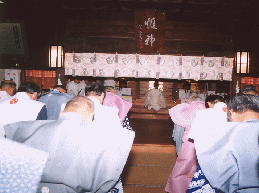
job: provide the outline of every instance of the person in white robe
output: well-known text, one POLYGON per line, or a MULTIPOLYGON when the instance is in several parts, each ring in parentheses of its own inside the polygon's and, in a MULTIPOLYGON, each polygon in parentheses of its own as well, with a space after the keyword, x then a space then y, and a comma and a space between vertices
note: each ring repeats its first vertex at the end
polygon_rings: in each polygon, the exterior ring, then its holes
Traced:
POLYGON ((121 123, 119 116, 118 117, 119 109, 106 106, 103 105, 103 101, 106 94, 106 89, 103 84, 97 83, 91 83, 86 86, 85 93, 86 97, 90 98, 94 103, 95 107, 95 112, 94 119, 93 123, 96 124, 100 125, 101 127, 105 127, 108 129, 119 128, 123 128, 121 124, 121 123))
POLYGON ((79 87, 79 85, 80 81, 78 77, 75 77, 74 80, 70 81, 67 85, 66 87, 67 89, 67 93, 75 96, 78 96, 80 92, 79 87))
POLYGON ((46 106, 43 102, 36 101, 41 91, 40 87, 34 83, 32 82, 26 82, 24 83, 23 83, 19 86, 18 91, 13 97, 7 100, 3 101, 0 102, 0 118, 1 116, 0 124, 4 124, 3 125, 20 121, 39 120, 46 120, 47 118, 47 111, 46 106))
POLYGON ((162 90, 158 89, 158 82, 156 81, 154 85, 155 88, 147 91, 147 92, 145 96, 144 105, 146 108, 147 106, 149 110, 153 108, 154 109, 157 111, 162 108, 166 108, 167 106, 167 105, 164 94, 162 90))
MULTIPOLYGON (((122 130, 128 130, 124 128, 123 129, 120 119, 118 115, 119 111, 119 109, 118 108, 114 108, 102 105, 103 103, 104 98, 106 94, 106 90, 105 86, 99 83, 91 83, 86 86, 85 93, 86 97, 90 98, 94 103, 95 111, 95 113, 93 123, 95 128, 106 128, 107 132, 112 131, 110 132, 122 130)), ((123 188, 121 180, 119 179, 115 186, 112 190, 110 190, 111 193, 115 191, 121 193, 123 192, 123 188)), ((119 141, 118 136, 112 136, 111 139, 112 140, 119 143, 119 141)))
MULTIPOLYGON (((208 129, 212 129, 210 140, 204 141, 203 145, 207 147, 197 150, 197 158, 202 171, 212 187, 221 191, 232 193, 236 192, 245 193, 254 193, 259 192, 259 177, 258 173, 259 157, 259 145, 258 141, 259 135, 259 98, 255 95, 236 95, 228 102, 228 118, 232 123, 232 124, 220 122, 218 125, 215 120, 211 125, 217 125, 212 127, 208 126, 208 129)), ((195 141, 199 138, 194 138, 195 147, 196 145, 195 141)), ((209 135, 205 133, 204 139, 209 135)))
POLYGON ((196 117, 193 123, 190 131, 188 135, 188 138, 193 139, 195 145, 196 155, 199 154, 207 149, 210 145, 214 145, 215 141, 219 137, 227 132, 225 128, 221 125, 225 125, 227 122, 227 106, 223 101, 223 97, 222 97, 218 95, 208 95, 210 96, 206 97, 205 102, 206 109, 197 111, 196 113, 196 117))

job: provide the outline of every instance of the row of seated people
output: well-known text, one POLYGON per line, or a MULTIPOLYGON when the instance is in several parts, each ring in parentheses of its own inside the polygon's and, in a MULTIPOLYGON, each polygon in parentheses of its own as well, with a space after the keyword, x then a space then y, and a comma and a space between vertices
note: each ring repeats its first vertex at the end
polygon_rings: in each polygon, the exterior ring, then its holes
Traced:
POLYGON ((15 91, 15 85, 9 81, 4 81, 1 85, 1 93, 5 92, 6 98, 0 101, 1 133, 2 135, 0 141, 4 148, 0 148, 1 153, 2 173, 9 175, 3 175, 0 181, 5 183, 1 184, 0 188, 2 192, 16 192, 15 190, 22 192, 109 192, 123 192, 122 181, 121 183, 120 176, 125 165, 134 140, 135 134, 128 123, 125 127, 125 122, 127 116, 127 112, 130 108, 131 104, 115 96, 110 93, 106 93, 106 88, 101 84, 97 83, 93 83, 86 85, 85 92, 87 97, 80 97, 66 94, 62 87, 58 86, 53 90, 41 96, 39 86, 34 83, 28 82, 22 83, 19 87, 17 93, 11 96, 4 87, 11 86, 15 91), (123 103, 123 110, 120 110, 120 103, 123 103), (14 169, 11 176, 9 171, 13 168, 14 169), (16 150, 23 150, 23 154, 16 150), (9 169, 4 170, 5 166, 9 169))
POLYGON ((225 104, 222 97, 217 95, 211 95, 206 98, 205 102, 202 102, 197 95, 193 95, 189 103, 183 103, 169 109, 169 113, 174 123, 178 125, 177 129, 183 129, 183 136, 177 136, 181 138, 178 150, 178 156, 174 167, 166 185, 165 191, 170 193, 199 192, 224 192, 228 193, 241 192, 251 193, 259 192, 259 172, 258 168, 259 164, 259 98, 256 94, 256 90, 252 85, 248 85, 243 88, 242 93, 236 95, 225 104))

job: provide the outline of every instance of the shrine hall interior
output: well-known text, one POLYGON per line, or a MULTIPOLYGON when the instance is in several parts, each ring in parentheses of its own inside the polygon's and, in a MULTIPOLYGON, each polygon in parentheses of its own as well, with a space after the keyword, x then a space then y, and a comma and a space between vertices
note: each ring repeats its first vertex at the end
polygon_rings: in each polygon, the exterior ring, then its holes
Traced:
MULTIPOLYGON (((211 57, 228 58, 233 59, 233 69, 230 80, 207 80, 149 77, 130 77, 80 76, 82 79, 86 79, 103 82, 106 78, 114 78, 118 89, 122 83, 126 83, 126 87, 131 89, 132 106, 129 115, 133 127, 136 131, 135 143, 150 144, 172 144, 172 138, 173 124, 168 113, 168 109, 181 102, 178 91, 194 89, 199 92, 212 91, 229 97, 236 93, 237 86, 241 89, 244 84, 253 84, 258 87, 259 82, 258 53, 258 29, 259 25, 258 8, 258 2, 250 0, 244 1, 222 0, 122 0, 79 0, 69 1, 47 0, 43 1, 35 0, 16 1, 12 0, 0 0, 0 15, 1 25, 8 23, 20 23, 24 51, 20 53, 5 53, 6 49, 1 48, 0 69, 19 69, 21 82, 30 80, 36 82, 46 91, 55 85, 58 77, 64 86, 71 75, 66 74, 65 65, 60 68, 49 67, 49 47, 55 45, 63 46, 65 53, 91 53, 124 54, 155 55, 202 57, 207 58, 211 57), (163 88, 168 107, 159 111, 149 110, 143 106, 145 94, 150 88, 150 82, 158 79, 163 88), (156 21, 150 21, 149 26, 157 29, 152 47, 145 46, 138 35, 145 32, 140 29, 139 21, 148 22, 142 19, 144 13, 152 19, 156 15, 156 21), (235 55, 239 52, 249 52, 249 67, 245 73, 239 73, 237 69, 235 55), (51 73, 47 78, 38 77, 34 73, 43 72, 51 73)), ((0 42, 5 42, 3 36, 1 36, 0 42)), ((150 36, 149 43, 153 42, 150 36)), ((0 26, 2 31, 5 28, 0 26)))
MULTIPOLYGON (((177 157, 172 136, 174 125, 167 110, 184 101, 180 93, 194 91, 201 94, 218 93, 228 99, 246 84, 253 84, 259 92, 259 71, 258 36, 259 22, 258 1, 252 0, 241 1, 229 0, 75 0, 71 1, 49 0, 0 0, 0 76, 1 82, 11 71, 19 72, 18 82, 31 81, 37 83, 45 93, 60 81, 66 86, 67 80, 78 74, 80 78, 103 83, 107 78, 116 80, 116 89, 126 88, 130 89, 130 94, 124 97, 132 101, 132 107, 128 113, 130 123, 135 133, 135 139, 128 159, 121 176, 125 193, 146 192, 151 193, 164 192, 168 178, 172 171, 177 157), (107 66, 114 62, 119 64, 122 57, 132 57, 139 65, 141 57, 154 59, 154 69, 145 69, 145 65, 140 65, 133 69, 131 75, 121 75, 116 69, 109 76, 103 75, 104 71, 110 71, 109 66, 104 69, 100 69, 96 60, 106 56, 107 66), (156 79, 163 90, 168 107, 157 111, 144 107, 144 100, 146 92, 153 87, 156 79), (196 68, 203 69, 197 78, 185 77, 179 66, 174 68, 166 67, 166 60, 176 61, 184 67, 186 61, 191 61, 192 69, 196 68), (52 46, 63 46, 64 56, 62 66, 54 67, 49 65, 49 51, 52 46), (92 67, 89 71, 79 67, 86 58, 90 67, 97 63, 96 69, 92 67), (249 53, 246 58, 249 63, 245 63, 241 71, 241 53, 249 53), (219 70, 214 78, 207 79, 216 71, 219 70), (213 64, 222 66, 218 69, 214 69, 213 64), (158 64, 163 71, 156 71, 158 64), (222 68, 230 70, 226 74, 222 68), (70 69, 71 65, 79 69, 70 69), (210 63, 214 59, 216 63, 210 63)), ((124 69, 120 69, 120 73, 131 68, 126 64, 124 69)), ((130 60, 125 59, 120 66, 122 66, 130 60)), ((192 70, 187 71, 187 76, 192 70)))

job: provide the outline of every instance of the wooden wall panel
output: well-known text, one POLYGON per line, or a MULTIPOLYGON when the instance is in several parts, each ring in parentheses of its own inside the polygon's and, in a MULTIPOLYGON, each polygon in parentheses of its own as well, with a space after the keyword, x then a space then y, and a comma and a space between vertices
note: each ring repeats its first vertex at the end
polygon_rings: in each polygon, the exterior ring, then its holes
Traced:
MULTIPOLYGON (((65 48, 66 52, 70 53, 74 52, 81 53, 109 53, 134 54, 140 52, 136 48, 136 41, 134 29, 134 21, 130 20, 118 20, 114 21, 106 20, 79 21, 69 20, 66 34, 65 48)), ((173 55, 183 55, 202 56, 202 55, 210 57, 234 57, 234 45, 232 39, 232 27, 224 26, 202 23, 178 22, 166 21, 165 26, 165 33, 164 54, 173 55)))

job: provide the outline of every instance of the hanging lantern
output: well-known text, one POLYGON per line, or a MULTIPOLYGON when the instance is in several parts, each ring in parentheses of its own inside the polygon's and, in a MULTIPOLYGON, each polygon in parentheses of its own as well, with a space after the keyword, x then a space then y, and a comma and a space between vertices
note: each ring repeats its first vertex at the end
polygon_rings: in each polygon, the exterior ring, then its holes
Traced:
POLYGON ((61 46, 50 46, 49 51, 49 67, 54 68, 62 68, 63 66, 64 61, 63 58, 63 47, 61 46))
POLYGON ((250 61, 249 56, 249 52, 241 51, 240 51, 236 52, 235 60, 236 62, 236 72, 239 73, 249 73, 249 65, 250 61))

